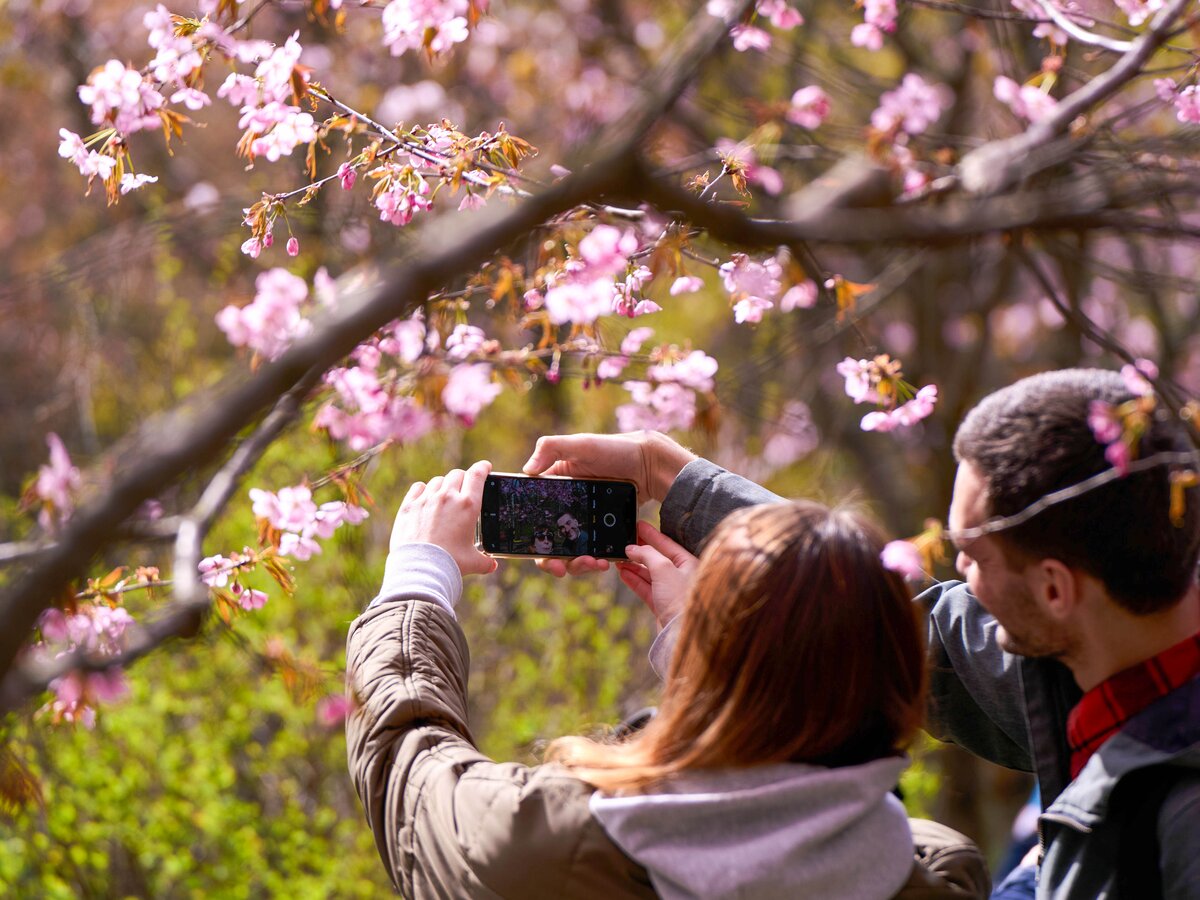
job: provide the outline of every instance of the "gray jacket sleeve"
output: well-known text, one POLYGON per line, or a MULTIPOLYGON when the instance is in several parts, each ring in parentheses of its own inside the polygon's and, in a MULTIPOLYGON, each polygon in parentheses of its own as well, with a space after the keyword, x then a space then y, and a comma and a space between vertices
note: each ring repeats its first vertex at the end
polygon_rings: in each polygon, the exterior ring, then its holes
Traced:
MULTIPOLYGON (((996 623, 960 581, 935 585, 917 598, 929 612, 928 645, 930 665, 929 729, 937 738, 959 744, 974 753, 1007 767, 1030 771, 1034 770, 1023 706, 1020 668, 1017 658, 1002 651, 995 641, 996 623)), ((740 507, 780 501, 785 499, 702 458, 685 465, 665 498, 661 512, 661 529, 695 554, 719 521, 740 507)), ((664 670, 676 624, 670 623, 662 636, 656 667, 664 670)))
POLYGON ((934 737, 957 744, 975 754, 1003 766, 1028 772, 1034 769, 1023 699, 1019 658, 1001 650, 995 638, 997 622, 977 601, 963 582, 951 581, 935 584, 916 598, 928 611, 929 696, 927 729, 934 737))
POLYGON ((696 459, 686 465, 680 472, 663 502, 660 513, 661 530, 686 548, 691 553, 698 555, 701 545, 715 527, 732 512, 743 507, 767 503, 780 502, 785 499, 742 477, 734 474, 704 459, 696 459))

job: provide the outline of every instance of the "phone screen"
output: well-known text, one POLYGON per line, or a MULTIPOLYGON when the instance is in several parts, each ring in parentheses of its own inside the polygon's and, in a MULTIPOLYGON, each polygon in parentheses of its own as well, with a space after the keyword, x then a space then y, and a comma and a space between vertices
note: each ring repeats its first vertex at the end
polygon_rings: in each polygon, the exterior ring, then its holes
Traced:
POLYGON ((635 486, 629 482, 555 477, 527 477, 511 475, 489 475, 485 483, 479 530, 481 547, 486 553, 538 557, 572 557, 586 555, 601 558, 625 558, 625 546, 636 542, 637 499, 635 486))

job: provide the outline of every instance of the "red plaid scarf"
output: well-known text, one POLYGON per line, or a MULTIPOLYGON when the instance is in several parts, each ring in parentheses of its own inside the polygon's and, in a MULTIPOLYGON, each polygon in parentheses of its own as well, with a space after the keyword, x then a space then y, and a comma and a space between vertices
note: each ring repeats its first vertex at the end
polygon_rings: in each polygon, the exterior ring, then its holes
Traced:
POLYGON ((1071 773, 1073 778, 1077 776, 1093 753, 1131 718, 1151 704, 1200 674, 1200 634, 1197 634, 1140 663, 1115 674, 1086 693, 1068 716, 1067 735, 1071 750, 1071 773))

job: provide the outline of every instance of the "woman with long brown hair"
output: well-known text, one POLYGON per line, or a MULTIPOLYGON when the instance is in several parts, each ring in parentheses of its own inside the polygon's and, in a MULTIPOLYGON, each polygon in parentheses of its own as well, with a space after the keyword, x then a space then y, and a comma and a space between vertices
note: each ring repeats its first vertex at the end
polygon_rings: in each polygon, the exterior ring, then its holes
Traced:
POLYGON ((802 897, 885 898, 895 896, 913 877, 913 840, 904 809, 890 792, 906 762, 902 752, 921 721, 923 678, 922 635, 904 583, 880 564, 881 537, 859 514, 804 501, 750 509, 732 515, 716 530, 698 563, 650 526, 640 526, 644 546, 630 548, 623 576, 661 617, 682 605, 682 618, 657 717, 624 743, 565 737, 551 744, 544 767, 494 763, 474 749, 466 721, 467 648, 453 612, 464 574, 491 572, 496 563, 473 548, 473 535, 487 463, 412 487, 398 514, 382 591, 350 630, 347 664, 357 709, 348 722, 349 764, 384 861, 406 897, 802 897))

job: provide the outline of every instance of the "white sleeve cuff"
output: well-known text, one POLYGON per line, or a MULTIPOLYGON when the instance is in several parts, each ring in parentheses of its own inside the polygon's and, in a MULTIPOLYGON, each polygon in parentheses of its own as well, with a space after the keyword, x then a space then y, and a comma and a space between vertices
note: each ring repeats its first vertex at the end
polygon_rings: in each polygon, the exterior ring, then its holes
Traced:
POLYGON ((462 575, 456 562, 448 552, 437 545, 426 543, 407 543, 394 548, 389 554, 386 562, 383 583, 378 594, 369 604, 368 608, 394 600, 420 599, 436 602, 452 614, 462 592, 462 575))

